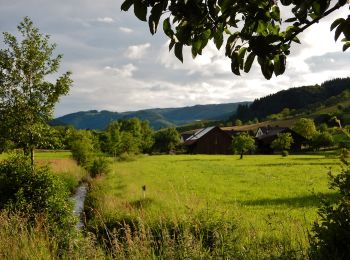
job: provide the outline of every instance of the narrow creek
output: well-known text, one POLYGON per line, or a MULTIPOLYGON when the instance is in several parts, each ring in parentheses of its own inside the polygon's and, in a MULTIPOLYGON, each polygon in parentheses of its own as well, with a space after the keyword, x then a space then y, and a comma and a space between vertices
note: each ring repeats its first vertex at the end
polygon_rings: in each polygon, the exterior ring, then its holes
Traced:
POLYGON ((84 204, 88 189, 88 187, 86 183, 82 183, 76 190, 75 194, 71 197, 72 200, 74 204, 74 208, 73 213, 79 218, 79 222, 77 224, 77 229, 82 229, 84 226, 83 216, 84 204))

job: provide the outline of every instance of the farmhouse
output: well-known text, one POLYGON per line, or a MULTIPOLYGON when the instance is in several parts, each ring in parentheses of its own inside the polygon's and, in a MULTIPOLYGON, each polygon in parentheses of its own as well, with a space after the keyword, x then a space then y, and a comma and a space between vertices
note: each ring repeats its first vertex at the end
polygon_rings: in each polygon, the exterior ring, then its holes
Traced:
POLYGON ((204 128, 196 131, 190 136, 186 138, 186 135, 182 135, 182 139, 183 141, 182 145, 186 148, 189 153, 194 154, 231 154, 232 152, 231 146, 232 142, 232 137, 224 131, 220 129, 220 128, 216 126, 204 128))
POLYGON ((290 133, 293 139, 293 142, 291 146, 291 150, 294 151, 300 151, 303 144, 305 144, 307 140, 306 139, 289 128, 285 127, 274 127, 269 126, 265 127, 261 127, 259 128, 258 129, 255 136, 257 148, 257 152, 265 154, 270 154, 274 152, 272 148, 270 147, 272 142, 277 138, 278 134, 286 133, 290 133))

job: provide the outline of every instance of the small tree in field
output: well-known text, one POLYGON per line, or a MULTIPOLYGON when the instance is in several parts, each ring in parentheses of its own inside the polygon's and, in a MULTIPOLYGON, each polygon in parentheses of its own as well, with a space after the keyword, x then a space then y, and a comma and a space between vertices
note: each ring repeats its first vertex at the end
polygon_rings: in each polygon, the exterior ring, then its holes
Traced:
POLYGON ((251 150, 255 148, 255 142, 254 138, 247 134, 241 134, 235 137, 234 136, 233 142, 232 144, 234 153, 239 153, 240 155, 240 159, 243 159, 243 154, 245 153, 249 150, 251 150))
POLYGON ((52 117, 54 106, 58 101, 60 96, 67 94, 72 83, 70 76, 70 72, 65 73, 57 79, 55 83, 47 81, 46 77, 58 71, 62 55, 53 56, 53 51, 57 45, 49 43, 49 36, 41 34, 27 16, 18 26, 18 30, 21 36, 19 39, 9 33, 4 33, 4 43, 8 48, 0 50, 0 133, 8 140, 12 141, 24 150, 24 155, 30 155, 32 165, 34 160, 34 150, 42 141, 45 134, 49 132, 47 123, 52 117))
POLYGON ((165 152, 169 152, 174 149, 180 142, 180 137, 176 129, 174 128, 166 128, 168 129, 163 129, 156 132, 155 131, 154 138, 154 142, 153 149, 154 151, 163 153, 165 152))
POLYGON ((291 149, 290 148, 292 143, 294 142, 292 137, 290 133, 281 133, 283 134, 278 134, 277 138, 271 143, 271 148, 276 150, 280 150, 282 151, 282 155, 287 153, 283 153, 283 151, 291 149))

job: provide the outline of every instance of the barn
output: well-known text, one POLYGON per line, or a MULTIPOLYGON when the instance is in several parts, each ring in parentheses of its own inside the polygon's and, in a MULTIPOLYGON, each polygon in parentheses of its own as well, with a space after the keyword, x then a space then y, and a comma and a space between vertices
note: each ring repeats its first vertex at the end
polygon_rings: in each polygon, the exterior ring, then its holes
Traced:
POLYGON ((227 133, 216 126, 211 126, 213 127, 209 127, 197 130, 197 131, 187 138, 186 138, 182 144, 190 154, 232 154, 232 147, 231 149, 232 141, 232 137, 227 133))
POLYGON ((269 126, 265 127, 260 127, 257 131, 256 135, 255 136, 257 148, 258 153, 268 154, 272 154, 274 152, 272 148, 270 147, 272 142, 277 138, 278 134, 286 133, 290 133, 293 139, 293 142, 291 146, 291 151, 292 151, 296 152, 301 150, 303 143, 304 145, 307 141, 306 139, 289 128, 285 127, 272 127, 269 126))

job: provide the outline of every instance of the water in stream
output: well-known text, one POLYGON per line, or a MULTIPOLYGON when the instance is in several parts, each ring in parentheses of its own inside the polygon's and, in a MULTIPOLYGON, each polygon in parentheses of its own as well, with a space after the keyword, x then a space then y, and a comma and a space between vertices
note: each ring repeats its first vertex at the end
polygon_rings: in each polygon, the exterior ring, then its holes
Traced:
POLYGON ((82 214, 84 209, 84 203, 88 188, 86 183, 82 183, 77 189, 75 193, 72 197, 72 201, 74 202, 74 208, 73 212, 78 218, 79 216, 79 221, 77 225, 78 230, 79 229, 81 229, 84 227, 84 223, 82 218, 82 214))

